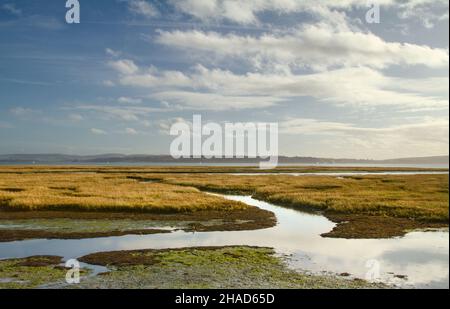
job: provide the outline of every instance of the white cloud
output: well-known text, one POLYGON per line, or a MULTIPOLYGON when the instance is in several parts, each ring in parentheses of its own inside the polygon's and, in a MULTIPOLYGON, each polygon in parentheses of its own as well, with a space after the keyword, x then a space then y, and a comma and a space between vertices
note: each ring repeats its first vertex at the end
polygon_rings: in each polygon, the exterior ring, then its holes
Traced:
POLYGON ((126 128, 125 131, 126 134, 131 135, 137 135, 138 133, 135 129, 131 128, 126 128))
POLYGON ((434 27, 435 23, 443 21, 448 20, 448 13, 449 5, 448 1, 444 0, 416 0, 412 1, 407 1, 398 4, 399 10, 398 16, 402 19, 417 20, 421 21, 424 27, 430 29, 434 27))
POLYGON ((107 132, 101 129, 94 128, 90 128, 92 129, 90 130, 92 134, 97 135, 107 135, 107 132))
POLYGON ((353 66, 367 66, 375 68, 384 68, 394 65, 410 66, 415 65, 422 65, 433 68, 443 68, 448 67, 449 59, 448 50, 433 48, 423 45, 393 42, 388 42, 371 33, 337 29, 323 23, 311 25, 306 25, 286 33, 267 33, 257 36, 231 34, 223 34, 215 32, 206 32, 194 30, 184 31, 160 31, 156 41, 161 44, 185 51, 190 50, 195 51, 199 57, 204 59, 213 56, 212 60, 235 59, 240 59, 249 63, 258 69, 270 67, 277 65, 288 65, 295 68, 311 68, 317 70, 323 70, 334 67, 353 66))
POLYGON ((120 103, 125 104, 141 104, 143 99, 139 98, 123 97, 119 97, 117 101, 120 103))
MULTIPOLYGON (((273 11, 279 13, 293 13, 302 12, 317 6, 332 6, 343 7, 339 3, 343 1, 322 1, 319 5, 317 1, 302 0, 304 1, 290 0, 248 0, 244 1, 234 0, 172 0, 170 1, 178 11, 185 13, 205 22, 227 20, 239 24, 254 24, 259 22, 257 14, 267 11, 273 11)), ((348 6, 348 1, 345 2, 344 6, 348 6)))
POLYGON ((115 85, 116 84, 112 81, 110 80, 106 80, 102 82, 103 86, 108 87, 114 87, 115 85))
POLYGON ((213 93, 206 93, 182 91, 168 91, 164 92, 159 92, 152 95, 153 98, 163 102, 167 102, 173 106, 180 109, 201 110, 216 110, 216 111, 249 109, 256 108, 261 108, 273 106, 282 101, 284 99, 270 96, 259 96, 255 95, 249 96, 239 96, 225 95, 213 93))
POLYGON ((122 74, 132 74, 137 73, 138 69, 138 68, 132 60, 124 59, 123 60, 111 61, 108 63, 110 67, 122 74))
POLYGON ((38 112, 30 108, 19 107, 15 107, 15 108, 10 109, 10 112, 14 115, 18 117, 25 117, 34 115, 34 114, 38 112))
MULTIPOLYGON (((245 25, 260 23, 258 15, 265 12, 274 12, 278 14, 288 14, 304 12, 333 11, 337 10, 350 11, 356 8, 367 8, 367 1, 361 0, 295 0, 247 0, 243 1, 239 0, 171 0, 172 5, 179 11, 191 16, 204 22, 219 22, 223 20, 245 25)), ((425 18, 431 20, 439 19, 443 15, 445 15, 445 8, 448 8, 448 1, 444 0, 377 0, 376 2, 384 8, 397 10, 402 18, 425 18)))
POLYGON ((105 53, 109 56, 114 57, 118 57, 122 54, 120 53, 122 52, 114 50, 110 48, 106 48, 105 51, 105 53))
POLYGON ((155 86, 175 85, 180 86, 191 86, 191 80, 181 72, 177 71, 168 71, 160 72, 154 68, 149 69, 139 74, 130 74, 123 76, 120 80, 120 84, 128 86, 136 86, 145 87, 149 85, 155 86))
POLYGON ((175 118, 163 119, 158 120, 156 124, 158 128, 159 133, 163 135, 170 135, 170 130, 172 126, 176 123, 183 123, 187 124, 192 130, 192 122, 185 119, 181 117, 173 117, 175 118))
POLYGON ((280 133, 295 136, 299 138, 306 136, 316 136, 317 144, 318 148, 323 147, 322 154, 327 152, 334 157, 338 154, 349 157, 372 158, 388 158, 417 156, 440 155, 448 153, 449 135, 449 122, 448 118, 426 118, 412 123, 401 124, 382 127, 365 127, 347 123, 324 121, 313 119, 289 119, 280 123, 280 133))
POLYGON ((68 117, 70 121, 77 122, 81 121, 85 118, 82 115, 74 113, 70 113, 68 117))
MULTIPOLYGON (((389 77, 380 72, 384 69, 399 66, 408 67, 421 65, 433 69, 448 68, 448 50, 421 45, 386 41, 376 35, 350 27, 346 24, 345 15, 325 10, 322 15, 330 14, 340 21, 336 25, 321 22, 283 31, 273 31, 254 36, 192 30, 159 31, 155 42, 184 51, 190 50, 199 62, 221 63, 225 65, 249 63, 253 71, 239 75, 227 70, 208 69, 199 64, 193 72, 170 70, 161 71, 154 67, 140 67, 131 60, 123 59, 109 63, 119 74, 117 84, 136 87, 148 88, 153 93, 148 97, 158 100, 163 106, 184 109, 200 109, 213 110, 263 108, 273 106, 287 100, 308 97, 335 105, 372 106, 393 105, 413 110, 448 109, 448 77, 413 78, 389 77)), ((205 11, 214 9, 217 4, 192 1, 189 5, 201 5, 205 11)), ((355 2, 350 0, 343 3, 330 5, 334 7, 344 7, 355 2)), ((290 7, 290 0, 283 3, 285 9, 290 7)), ((386 4, 392 5, 391 0, 386 0, 386 4)), ((416 0, 421 3, 428 0, 416 0)))
POLYGON ((140 106, 119 106, 97 105, 79 105, 75 107, 75 109, 89 111, 98 114, 107 119, 117 119, 125 121, 141 121, 141 118, 157 112, 164 112, 168 110, 166 109, 156 108, 140 106))
POLYGON ((158 10, 156 9, 154 5, 153 5, 147 1, 141 0, 130 0, 128 4, 128 9, 135 14, 143 16, 147 18, 153 18, 158 16, 159 14, 158 10))
MULTIPOLYGON (((192 64, 201 63, 187 70, 160 70, 150 65, 144 66, 126 58, 108 63, 118 74, 111 84, 139 88, 139 96, 150 101, 159 101, 162 107, 159 111, 234 111, 273 107, 289 101, 294 115, 301 111, 293 105, 315 102, 326 107, 331 105, 343 107, 336 113, 348 115, 362 108, 373 111, 374 117, 383 117, 388 114, 391 120, 378 120, 379 127, 364 126, 363 122, 351 123, 310 119, 290 119, 281 122, 282 134, 291 138, 309 136, 314 142, 311 147, 333 156, 364 157, 392 157, 418 155, 436 155, 445 153, 448 146, 448 118, 424 118, 415 123, 400 116, 413 113, 425 115, 424 111, 443 111, 448 112, 448 76, 442 76, 442 71, 449 68, 448 49, 389 40, 364 29, 350 10, 367 6, 365 1, 349 0, 338 1, 254 0, 243 1, 225 0, 181 0, 172 2, 176 9, 204 22, 230 22, 243 25, 257 25, 259 32, 211 32, 200 30, 182 30, 158 31, 154 41, 171 49, 178 49, 192 64), (307 24, 301 22, 293 28, 283 28, 261 23, 264 11, 280 14, 307 12, 313 17, 307 24), (417 77, 403 72, 420 72, 417 77)), ((444 1, 419 0, 409 1, 381 0, 382 10, 393 8, 403 19, 412 19, 411 12, 437 12, 428 8, 444 1)), ((91 107, 90 110, 118 119, 143 123, 143 117, 159 110, 132 109, 136 106, 114 107, 91 107)), ((174 118, 155 123, 160 132, 167 132, 174 118)), ((447 17, 444 10, 429 18, 430 22, 447 17)), ((137 104, 133 98, 123 97, 118 102, 137 104)), ((279 117, 276 109, 272 109, 275 118, 279 117)), ((291 151, 295 143, 288 146, 291 151)))
POLYGON ((284 73, 248 73, 244 75, 238 75, 228 71, 217 69, 211 70, 199 65, 189 74, 176 71, 159 71, 152 67, 151 73, 144 69, 140 69, 141 74, 120 76, 119 83, 126 85, 151 89, 153 93, 151 97, 171 106, 176 106, 183 108, 202 109, 251 108, 262 108, 275 105, 290 98, 305 97, 311 97, 320 102, 325 102, 337 105, 366 106, 379 106, 388 105, 399 106, 405 109, 443 109, 448 108, 448 77, 417 78, 416 79, 386 76, 376 70, 362 67, 354 68, 345 68, 329 71, 309 74, 295 75, 290 72, 284 73))

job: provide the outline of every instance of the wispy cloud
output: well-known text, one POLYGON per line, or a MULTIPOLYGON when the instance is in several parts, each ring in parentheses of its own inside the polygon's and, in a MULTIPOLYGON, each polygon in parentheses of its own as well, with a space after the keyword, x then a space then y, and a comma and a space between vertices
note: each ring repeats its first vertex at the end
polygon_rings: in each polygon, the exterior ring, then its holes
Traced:
POLYGON ((120 74, 118 84, 149 89, 152 93, 150 97, 175 107, 190 109, 224 110, 229 109, 265 108, 299 97, 313 97, 319 102, 353 106, 385 106, 389 105, 412 109, 417 108, 442 109, 448 108, 448 77, 416 78, 416 79, 386 76, 377 70, 363 67, 345 68, 307 74, 295 74, 289 71, 285 72, 235 74, 230 71, 215 69, 211 70, 201 65, 197 65, 194 70, 188 73, 177 71, 160 71, 153 67, 149 69, 139 67, 133 63, 135 74, 121 74, 125 71, 118 66, 117 70, 120 74))
POLYGON ((141 104, 143 102, 142 98, 138 98, 124 97, 120 97, 116 100, 120 103, 125 104, 141 104))
POLYGON ((75 113, 71 113, 70 115, 69 113, 68 119, 73 122, 79 122, 85 119, 84 118, 82 115, 75 113))
POLYGON ((133 128, 126 128, 125 131, 126 134, 131 135, 136 135, 139 133, 133 128))
POLYGON ((6 3, 2 5, 1 4, 0 9, 6 11, 11 14, 15 16, 21 16, 22 14, 22 10, 16 7, 17 6, 13 3, 6 3))
POLYGON ((96 128, 91 128, 90 131, 92 134, 97 135, 107 135, 107 132, 104 130, 96 128))
POLYGON ((132 13, 143 16, 147 18, 153 18, 159 16, 159 12, 155 6, 149 2, 144 0, 129 0, 128 3, 128 8, 132 13))
POLYGON ((28 80, 9 78, 0 78, 1 81, 3 81, 11 83, 22 84, 27 85, 46 86, 50 86, 54 85, 54 83, 39 81, 28 80))
POLYGON ((122 53, 119 51, 114 50, 110 48, 106 48, 105 51, 105 52, 108 56, 115 57, 119 57, 122 53))
POLYGON ((338 153, 344 156, 350 157, 373 158, 373 157, 382 158, 408 157, 412 155, 422 156, 448 154, 449 132, 449 122, 448 118, 438 118, 426 117, 422 119, 414 122, 381 127, 371 127, 342 122, 325 121, 314 119, 304 119, 300 118, 288 119, 280 123, 280 133, 295 136, 316 136, 317 145, 321 144, 323 153, 328 151, 333 157, 333 153, 338 153))
MULTIPOLYGON (((272 12, 282 15, 299 13, 322 12, 336 12, 337 10, 348 12, 354 9, 367 8, 367 2, 359 0, 348 0, 344 1, 326 0, 301 0, 303 1, 289 0, 278 1, 270 0, 245 0, 247 1, 233 0, 169 0, 175 9, 198 20, 207 23, 226 21, 242 25, 257 24, 261 23, 260 16, 262 13, 272 12)), ((399 11, 399 16, 405 19, 419 18, 427 22, 426 25, 442 18, 448 10, 448 1, 444 0, 416 0, 412 1, 394 0, 379 0, 376 2, 386 9, 393 9, 399 11)))
POLYGON ((30 108, 22 107, 16 107, 10 109, 10 113, 18 117, 27 117, 32 116, 38 113, 39 112, 30 108))
POLYGON ((270 96, 260 96, 256 95, 248 96, 236 96, 213 93, 209 93, 182 91, 166 91, 152 94, 151 97, 160 101, 168 103, 168 105, 180 110, 186 109, 191 110, 213 110, 217 111, 251 109, 255 109, 273 106, 282 101, 284 99, 270 96))
POLYGON ((26 27, 37 28, 45 30, 55 31, 57 30, 61 30, 65 28, 65 24, 61 20, 51 16, 35 15, 29 16, 21 16, 13 20, 0 22, 0 28, 9 28, 26 27))
POLYGON ((120 73, 125 75, 132 74, 136 73, 138 71, 138 67, 136 66, 132 60, 125 59, 123 60, 111 61, 108 63, 110 67, 116 70, 120 73))
MULTIPOLYGON (((117 0, 105 6, 93 1, 87 4, 97 14, 86 14, 80 27, 65 25, 63 16, 51 15, 54 11, 44 4, 37 6, 6 0, 0 4, 0 31, 9 43, 2 45, 2 72, 0 82, 7 91, 2 92, 4 107, 1 128, 26 126, 42 133, 43 139, 61 138, 58 128, 83 135, 87 134, 103 149, 99 141, 130 145, 130 141, 152 133, 158 148, 170 138, 156 133, 167 132, 175 120, 190 119, 192 113, 200 113, 212 121, 253 121, 261 116, 266 121, 280 121, 281 141, 288 141, 279 151, 290 154, 311 153, 319 156, 380 157, 410 156, 446 153, 448 145, 448 116, 449 98, 448 81, 449 51, 444 26, 448 25, 448 2, 443 0, 378 0, 381 7, 381 24, 368 25, 364 19, 368 2, 359 0, 336 1, 332 0, 171 0, 167 1, 117 0), (80 29, 84 36, 76 35, 80 29), (65 32, 49 32, 61 29, 65 32), (89 49, 83 47, 88 41, 89 49)), ((11 144, 19 137, 33 144, 33 135, 27 136, 25 130, 11 130, 5 135, 11 144)), ((80 149, 89 149, 88 142, 79 142, 80 149)), ((139 143, 132 149, 147 149, 139 143)))
POLYGON ((373 34, 349 30, 338 30, 327 24, 315 24, 303 26, 284 34, 267 33, 257 36, 218 33, 193 30, 187 31, 160 31, 156 41, 161 44, 184 51, 189 50, 195 51, 199 58, 204 57, 211 59, 211 61, 237 59, 241 59, 258 69, 267 68, 274 68, 281 65, 288 66, 292 68, 310 68, 316 70, 325 70, 329 68, 356 66, 367 66, 380 69, 395 65, 405 66, 418 65, 434 68, 445 68, 449 63, 449 55, 447 50, 412 44, 404 44, 396 42, 388 42, 373 34))
POLYGON ((125 121, 140 121, 152 113, 161 112, 166 112, 168 109, 139 106, 120 106, 98 105, 80 105, 73 107, 73 109, 86 111, 93 112, 100 116, 104 118, 111 119, 119 119, 125 121))

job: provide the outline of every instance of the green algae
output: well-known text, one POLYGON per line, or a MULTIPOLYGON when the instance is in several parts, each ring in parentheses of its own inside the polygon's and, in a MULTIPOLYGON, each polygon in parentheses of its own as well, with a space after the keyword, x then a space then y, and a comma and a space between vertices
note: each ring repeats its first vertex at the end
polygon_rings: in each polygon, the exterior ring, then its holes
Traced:
MULTIPOLYGON (((62 266, 61 267, 62 258, 54 256, 34 256, 32 257, 18 259, 0 260, 0 289, 29 289, 50 286, 53 284, 64 284, 68 269, 62 266)), ((89 271, 85 269, 81 269, 80 274, 84 275, 89 273, 89 271)))
POLYGON ((298 272, 288 268, 283 258, 276 256, 272 248, 240 247, 213 247, 158 250, 124 251, 97 253, 81 258, 85 262, 108 266, 112 271, 96 277, 89 278, 72 288, 105 288, 184 289, 216 288, 221 289, 250 288, 254 289, 258 288, 277 289, 283 288, 292 289, 381 288, 386 286, 330 275, 317 275, 298 272))

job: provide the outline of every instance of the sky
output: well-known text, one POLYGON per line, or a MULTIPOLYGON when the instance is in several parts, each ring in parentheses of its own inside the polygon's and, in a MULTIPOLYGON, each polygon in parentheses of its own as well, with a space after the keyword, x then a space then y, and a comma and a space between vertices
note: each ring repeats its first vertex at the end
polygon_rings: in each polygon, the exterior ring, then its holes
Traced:
POLYGON ((106 153, 141 154, 168 154, 173 137, 169 135, 170 126, 177 121, 191 122, 194 114, 201 115, 204 122, 275 122, 279 124, 279 151, 280 155, 371 159, 447 155, 449 144, 449 9, 447 0, 384 0, 374 1, 380 8, 379 23, 368 23, 365 15, 370 8, 365 0, 318 1, 308 0, 95 0, 80 0, 80 24, 66 24, 66 0, 0 0, 0 154, 27 153, 101 154, 106 153))

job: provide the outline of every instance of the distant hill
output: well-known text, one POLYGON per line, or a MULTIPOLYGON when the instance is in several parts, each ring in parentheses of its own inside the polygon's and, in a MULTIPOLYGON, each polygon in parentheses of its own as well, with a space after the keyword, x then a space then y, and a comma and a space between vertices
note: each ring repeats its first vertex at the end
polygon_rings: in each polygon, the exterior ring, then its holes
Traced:
POLYGON ((392 164, 449 164, 449 156, 433 156, 429 157, 422 157, 402 158, 388 160, 384 160, 385 163, 392 164))
MULTIPOLYGON (((239 159, 235 158, 231 159, 188 159, 174 159, 168 155, 134 155, 112 154, 90 155, 86 156, 76 155, 54 154, 9 154, 7 155, 0 155, 0 163, 5 164, 9 163, 20 164, 20 163, 27 164, 33 163, 38 164, 47 164, 94 163, 183 163, 246 163, 250 164, 259 162, 259 159, 248 159, 250 158, 239 159)), ((444 156, 417 157, 405 158, 401 158, 385 160, 344 159, 306 157, 295 157, 279 156, 279 163, 286 164, 381 164, 432 164, 449 165, 449 155, 444 156)))

